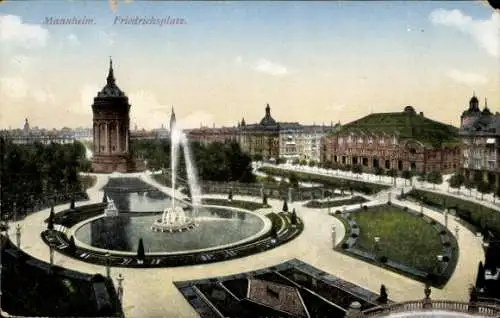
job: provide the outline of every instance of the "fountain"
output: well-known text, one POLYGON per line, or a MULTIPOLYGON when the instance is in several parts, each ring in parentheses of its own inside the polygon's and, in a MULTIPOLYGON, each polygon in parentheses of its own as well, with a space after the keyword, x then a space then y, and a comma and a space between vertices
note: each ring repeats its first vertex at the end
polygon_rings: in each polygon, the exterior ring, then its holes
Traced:
POLYGON ((107 205, 104 212, 104 215, 110 217, 114 216, 118 216, 118 210, 112 199, 108 197, 106 197, 107 205))
POLYGON ((187 138, 185 134, 173 125, 171 125, 171 131, 170 135, 171 141, 171 185, 172 189, 171 198, 171 206, 164 209, 161 219, 156 220, 151 227, 152 231, 167 232, 180 232, 193 229, 197 226, 196 219, 198 213, 198 209, 201 204, 201 193, 196 174, 187 138), (183 149, 187 172, 188 180, 187 179, 192 201, 191 204, 192 207, 190 216, 188 216, 182 206, 176 205, 175 195, 177 174, 176 176, 176 170, 180 153, 180 147, 184 148, 183 149))

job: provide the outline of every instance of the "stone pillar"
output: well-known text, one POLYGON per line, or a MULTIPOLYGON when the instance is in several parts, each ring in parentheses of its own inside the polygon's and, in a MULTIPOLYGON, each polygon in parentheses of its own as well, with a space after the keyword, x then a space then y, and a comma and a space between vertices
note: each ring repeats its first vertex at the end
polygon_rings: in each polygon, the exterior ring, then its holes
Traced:
POLYGON ((335 226, 333 226, 331 235, 332 239, 332 248, 335 249, 336 245, 336 230, 335 226))
POLYGON ((364 317, 363 313, 361 311, 361 305, 359 302, 355 301, 350 304, 349 308, 346 313, 345 318, 359 318, 364 317))
POLYGON ((118 121, 115 122, 116 136, 116 152, 120 152, 120 140, 119 135, 120 137, 119 131, 120 133, 118 121))
POLYGON ((445 209, 444 212, 444 225, 446 229, 448 226, 448 209, 445 209))
POLYGON ((96 151, 98 154, 101 150, 100 146, 100 142, 101 134, 100 136, 101 125, 99 121, 97 121, 96 124, 96 136, 95 143, 94 147, 96 147, 96 151))
POLYGON ((423 300, 423 309, 428 309, 432 308, 432 302, 430 297, 431 291, 431 289, 429 285, 426 285, 424 290, 425 296, 425 297, 423 300))
POLYGON ((127 129, 125 132, 126 136, 125 139, 126 143, 126 147, 125 151, 128 152, 129 150, 129 133, 127 129))
POLYGON ((20 248, 21 248, 21 228, 20 224, 17 224, 16 229, 16 235, 17 247, 20 248))
POLYGON ((292 188, 288 188, 288 202, 291 203, 292 203, 292 188))
POLYGON ((104 136, 105 141, 104 142, 105 152, 109 153, 110 150, 109 145, 109 141, 108 126, 108 122, 104 123, 105 132, 104 136))

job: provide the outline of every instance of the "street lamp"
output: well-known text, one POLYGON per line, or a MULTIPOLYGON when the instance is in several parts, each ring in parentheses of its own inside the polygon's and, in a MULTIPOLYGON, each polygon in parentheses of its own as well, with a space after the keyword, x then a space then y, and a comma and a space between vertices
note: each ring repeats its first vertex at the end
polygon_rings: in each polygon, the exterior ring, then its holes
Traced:
POLYGON ((442 273, 443 256, 444 255, 438 255, 436 256, 437 260, 438 264, 437 263, 438 267, 438 275, 441 275, 442 273))
POLYGON ((17 224, 16 229, 16 239, 18 248, 21 248, 21 228, 20 224, 17 224))
POLYGON ((49 245, 49 253, 50 265, 50 269, 51 271, 54 263, 54 250, 52 245, 49 245))
POLYGON ((334 250, 336 246, 336 228, 334 225, 332 228, 332 234, 331 232, 332 240, 332 246, 334 250))
POLYGON ((106 276, 109 278, 111 278, 110 273, 110 254, 108 251, 105 255, 106 259, 106 276))
POLYGON ((375 260, 377 258, 379 245, 380 239, 380 237, 376 236, 378 237, 374 237, 374 252, 373 252, 375 256, 375 260))
POLYGON ((120 302, 122 303, 123 297, 123 287, 122 283, 124 279, 124 278, 121 273, 119 273, 117 279, 118 284, 117 291, 118 297, 120 302))

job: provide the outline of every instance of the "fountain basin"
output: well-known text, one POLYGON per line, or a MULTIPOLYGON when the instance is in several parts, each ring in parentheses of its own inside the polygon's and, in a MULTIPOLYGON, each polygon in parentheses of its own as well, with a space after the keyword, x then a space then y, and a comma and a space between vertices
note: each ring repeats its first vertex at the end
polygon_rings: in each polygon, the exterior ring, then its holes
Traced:
POLYGON ((163 231, 165 233, 151 231, 151 225, 162 216, 157 214, 136 216, 132 213, 123 213, 116 217, 108 218, 101 216, 95 217, 81 222, 70 229, 69 235, 73 235, 77 245, 86 249, 104 253, 109 252, 118 255, 136 255, 138 239, 143 238, 146 254, 156 256, 185 254, 223 249, 249 242, 266 234, 271 229, 271 221, 266 217, 254 212, 235 208, 203 205, 199 207, 199 215, 196 219, 197 226, 188 231, 176 232, 163 231))

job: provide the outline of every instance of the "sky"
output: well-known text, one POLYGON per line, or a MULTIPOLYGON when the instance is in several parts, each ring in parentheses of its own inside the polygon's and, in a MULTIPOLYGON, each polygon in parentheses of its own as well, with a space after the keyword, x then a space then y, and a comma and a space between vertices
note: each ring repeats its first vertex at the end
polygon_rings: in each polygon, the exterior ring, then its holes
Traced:
POLYGON ((278 121, 311 124, 346 123, 373 112, 398 112, 409 104, 427 117, 456 125, 473 92, 493 111, 500 111, 500 12, 494 10, 484 1, 376 1, 269 2, 73 1, 8 1, 0 3, 0 128, 21 128, 28 117, 30 125, 46 128, 91 127, 93 98, 105 84, 111 55, 118 86, 130 97, 132 126, 149 129, 168 125, 171 107, 175 109, 179 124, 184 128, 204 126, 233 126, 243 118, 248 123, 258 122, 263 117, 266 104, 270 104, 272 116, 278 121), (126 24, 134 18, 169 19, 177 24, 126 24), (49 24, 49 19, 88 19, 93 24, 49 24))

